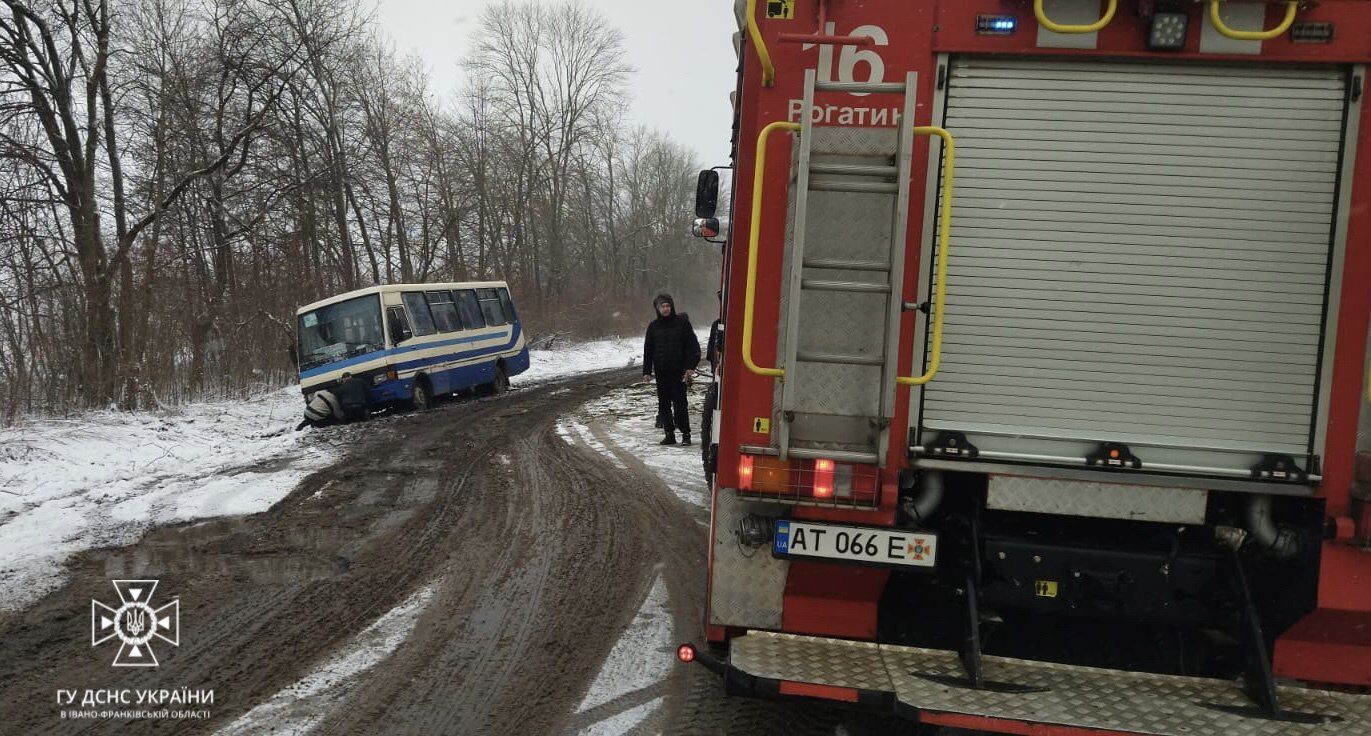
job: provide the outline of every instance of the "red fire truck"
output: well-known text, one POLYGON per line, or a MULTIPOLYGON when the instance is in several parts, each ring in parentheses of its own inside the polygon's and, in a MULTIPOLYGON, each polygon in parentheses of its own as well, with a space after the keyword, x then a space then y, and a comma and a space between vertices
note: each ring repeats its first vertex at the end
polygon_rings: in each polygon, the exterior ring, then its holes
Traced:
POLYGON ((824 699, 898 714, 923 723, 1015 734, 1371 734, 1371 445, 1368 373, 1371 305, 1371 124, 1366 75, 1371 56, 1371 3, 1115 0, 750 0, 740 2, 732 212, 713 212, 715 174, 701 175, 700 218, 730 216, 723 269, 725 343, 705 463, 713 478, 705 646, 682 645, 677 655, 719 671, 730 694, 824 699))

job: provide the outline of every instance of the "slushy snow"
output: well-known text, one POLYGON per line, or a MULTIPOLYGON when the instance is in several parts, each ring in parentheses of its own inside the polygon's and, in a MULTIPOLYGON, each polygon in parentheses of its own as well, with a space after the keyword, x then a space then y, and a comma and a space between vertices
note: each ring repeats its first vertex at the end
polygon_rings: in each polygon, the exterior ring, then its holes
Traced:
MULTIPOLYGON (((69 557, 89 548, 128 545, 154 526, 212 517, 259 513, 285 497, 306 475, 336 461, 361 428, 344 427, 294 432, 304 406, 297 387, 291 386, 245 400, 198 403, 156 412, 94 412, 75 419, 34 419, 0 431, 0 610, 20 610, 63 583, 63 565, 69 557)), ((516 387, 524 387, 575 374, 624 367, 641 362, 641 337, 598 340, 531 352, 531 368, 511 381, 516 387)))
POLYGON ((288 387, 247 400, 199 403, 159 412, 94 412, 75 420, 39 419, 0 431, 0 609, 21 609, 63 583, 62 566, 68 557, 88 548, 131 544, 152 526, 197 519, 263 511, 286 495, 306 474, 333 461, 340 454, 344 433, 293 432, 303 405, 298 389, 288 387))

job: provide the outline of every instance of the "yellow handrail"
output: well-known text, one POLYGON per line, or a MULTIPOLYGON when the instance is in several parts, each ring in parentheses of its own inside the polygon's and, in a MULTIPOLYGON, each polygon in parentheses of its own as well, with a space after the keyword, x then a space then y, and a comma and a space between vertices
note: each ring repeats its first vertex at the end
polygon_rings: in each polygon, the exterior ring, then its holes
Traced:
POLYGON ((1097 32, 1107 26, 1112 20, 1116 13, 1118 5, 1118 0, 1108 0, 1107 8, 1102 18, 1094 23, 1086 25, 1070 25, 1058 24, 1047 17, 1044 8, 1044 0, 1034 0, 1034 9, 1035 15, 1040 25, 1052 32, 1068 34, 1085 34, 1097 32))
POLYGON ((760 367, 754 362, 752 354, 756 276, 762 212, 762 200, 767 141, 772 131, 780 129, 795 131, 801 130, 801 124, 785 121, 775 121, 764 127, 758 137, 755 156, 750 223, 748 266, 746 281, 742 349, 743 360, 748 370, 757 375, 773 377, 784 377, 785 369, 760 367))
POLYGON ((750 40, 756 49, 763 68, 763 87, 771 87, 774 83, 774 68, 768 51, 756 21, 756 0, 748 0, 746 24, 750 40))
POLYGON ((1225 37, 1236 40, 1249 41, 1262 41, 1274 39, 1289 31, 1295 21, 1299 4, 1298 0, 1287 1, 1286 14, 1282 22, 1275 29, 1259 31, 1238 31, 1227 26, 1221 17, 1219 0, 1210 0, 1209 7, 1209 17, 1216 30, 1225 37))
POLYGON ((916 135, 931 135, 940 137, 944 143, 943 160, 943 176, 939 217, 938 256, 936 265, 932 344, 929 362, 925 374, 915 377, 898 376, 897 384, 908 386, 924 385, 931 381, 939 369, 941 357, 948 257, 950 236, 954 172, 955 168, 955 140, 947 130, 936 126, 922 126, 913 128, 916 135))

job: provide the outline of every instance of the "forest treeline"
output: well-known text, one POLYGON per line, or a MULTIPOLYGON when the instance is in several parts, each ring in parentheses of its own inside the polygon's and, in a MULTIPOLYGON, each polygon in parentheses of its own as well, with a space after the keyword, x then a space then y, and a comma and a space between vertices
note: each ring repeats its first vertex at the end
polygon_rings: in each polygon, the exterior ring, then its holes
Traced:
POLYGON ((629 78, 621 33, 596 11, 575 0, 555 4, 508 0, 487 5, 477 19, 460 90, 434 90, 420 61, 399 55, 358 0, 0 0, 0 423, 27 414, 112 406, 130 409, 240 393, 290 381, 294 309, 343 290, 379 283, 508 278, 530 330, 591 333, 645 320, 655 290, 671 288, 704 305, 717 277, 717 249, 689 237, 695 155, 663 134, 627 122, 629 78))

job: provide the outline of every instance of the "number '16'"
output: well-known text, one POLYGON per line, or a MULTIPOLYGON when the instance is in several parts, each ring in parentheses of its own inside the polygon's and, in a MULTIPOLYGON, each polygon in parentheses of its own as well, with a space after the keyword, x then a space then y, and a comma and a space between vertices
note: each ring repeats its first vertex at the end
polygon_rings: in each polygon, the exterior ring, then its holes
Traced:
MULTIPOLYGON (((860 82, 865 83, 884 81, 884 63, 879 54, 871 48, 853 45, 842 45, 837 64, 837 80, 833 78, 834 70, 833 45, 821 43, 817 71, 818 81, 827 82, 836 81, 846 83, 860 82), (863 62, 867 68, 867 75, 865 79, 856 79, 856 67, 863 62)), ((880 27, 875 25, 864 25, 854 28, 849 35, 871 37, 873 46, 888 46, 888 34, 880 27)), ((825 29, 826 34, 835 35, 836 23, 828 22, 825 29)), ((813 48, 816 44, 804 44, 803 48, 807 50, 813 48)), ((864 96, 870 93, 851 93, 858 96, 864 96)))

